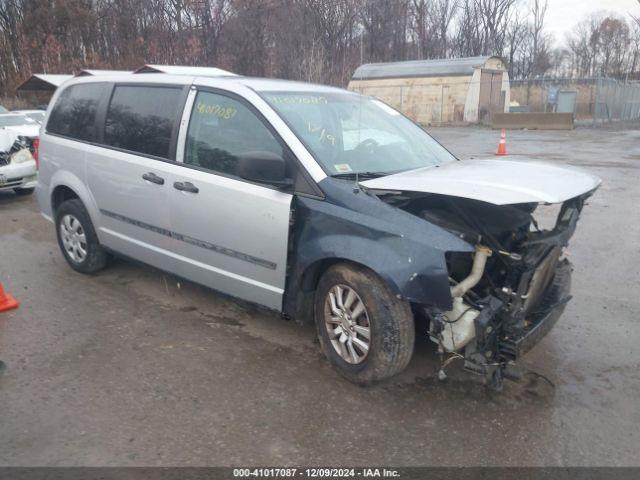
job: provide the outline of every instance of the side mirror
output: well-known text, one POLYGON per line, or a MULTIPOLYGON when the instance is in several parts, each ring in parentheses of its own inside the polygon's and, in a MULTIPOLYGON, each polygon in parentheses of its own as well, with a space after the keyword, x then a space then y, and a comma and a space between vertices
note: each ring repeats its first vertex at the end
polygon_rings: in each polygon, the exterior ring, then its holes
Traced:
POLYGON ((293 185, 293 180, 286 177, 286 161, 280 156, 271 152, 261 151, 252 151, 238 156, 237 171, 237 175, 242 178, 250 181, 274 185, 283 188, 293 185))

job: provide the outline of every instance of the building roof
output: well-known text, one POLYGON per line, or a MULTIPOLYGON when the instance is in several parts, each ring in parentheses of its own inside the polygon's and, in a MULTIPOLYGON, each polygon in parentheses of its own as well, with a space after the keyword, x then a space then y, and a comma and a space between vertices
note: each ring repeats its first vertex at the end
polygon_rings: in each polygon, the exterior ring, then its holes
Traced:
POLYGON ((73 77, 73 75, 51 74, 34 74, 17 87, 17 91, 54 91, 59 86, 67 80, 73 77))
POLYGON ((399 62, 364 64, 357 68, 352 77, 352 80, 395 78, 439 76, 468 76, 472 75, 475 69, 482 66, 491 58, 501 58, 499 57, 485 56, 461 58, 422 60, 399 62))
POLYGON ((155 65, 147 64, 134 71, 134 73, 162 73, 180 75, 203 76, 213 76, 217 77, 222 76, 237 76, 236 74, 225 70, 214 67, 175 66, 173 65, 155 65))

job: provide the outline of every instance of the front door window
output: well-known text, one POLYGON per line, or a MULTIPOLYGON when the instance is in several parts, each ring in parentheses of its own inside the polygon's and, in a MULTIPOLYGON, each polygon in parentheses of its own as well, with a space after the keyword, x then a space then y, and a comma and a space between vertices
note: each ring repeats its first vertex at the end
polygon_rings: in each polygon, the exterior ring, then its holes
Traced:
POLYGON ((184 163, 227 175, 236 176, 237 161, 239 156, 252 152, 268 152, 284 157, 283 147, 265 125, 251 110, 240 102, 230 97, 209 92, 199 92, 194 103, 187 135, 184 163))

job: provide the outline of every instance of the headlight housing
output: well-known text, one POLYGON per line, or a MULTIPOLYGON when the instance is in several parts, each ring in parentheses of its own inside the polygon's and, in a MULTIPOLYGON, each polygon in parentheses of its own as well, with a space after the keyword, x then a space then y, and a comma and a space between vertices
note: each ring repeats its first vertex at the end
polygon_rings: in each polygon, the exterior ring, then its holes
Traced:
POLYGON ((25 163, 31 161, 35 161, 29 149, 25 148, 18 151, 11 155, 10 159, 12 164, 20 164, 25 163))

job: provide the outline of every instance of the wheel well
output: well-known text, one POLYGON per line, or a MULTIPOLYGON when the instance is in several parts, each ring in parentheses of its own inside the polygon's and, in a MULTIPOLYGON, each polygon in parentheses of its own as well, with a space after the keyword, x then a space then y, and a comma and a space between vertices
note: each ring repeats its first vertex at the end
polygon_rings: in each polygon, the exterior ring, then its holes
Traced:
POLYGON ((320 260, 308 266, 304 272, 300 284, 300 289, 305 292, 313 292, 316 288, 321 277, 324 272, 333 265, 338 263, 347 262, 346 260, 335 258, 326 259, 320 260))
POLYGON ((63 185, 60 185, 55 188, 52 195, 52 209, 54 213, 58 208, 64 201, 72 199, 79 198, 75 191, 68 187, 63 185))
POLYGON ((294 317, 303 323, 313 322, 313 306, 315 291, 322 275, 332 266, 339 263, 345 263, 369 269, 367 266, 354 261, 342 258, 326 258, 313 263, 306 268, 300 280, 298 289, 294 298, 295 302, 294 313, 294 317))
MULTIPOLYGON (((344 263, 359 266, 371 271, 369 266, 354 261, 342 258, 331 258, 320 260, 308 266, 302 276, 297 296, 295 317, 303 323, 312 322, 314 321, 313 309, 314 295, 321 276, 332 266, 339 263, 344 263)), ((424 332, 428 331, 428 319, 425 317, 424 310, 420 305, 411 302, 412 311, 417 325, 421 327, 424 332)))
POLYGON ((377 275, 379 274, 366 265, 355 261, 343 258, 327 258, 315 262, 307 267, 301 279, 300 285, 300 289, 305 292, 311 292, 315 291, 321 276, 333 265, 340 263, 357 266, 371 271, 377 275))

